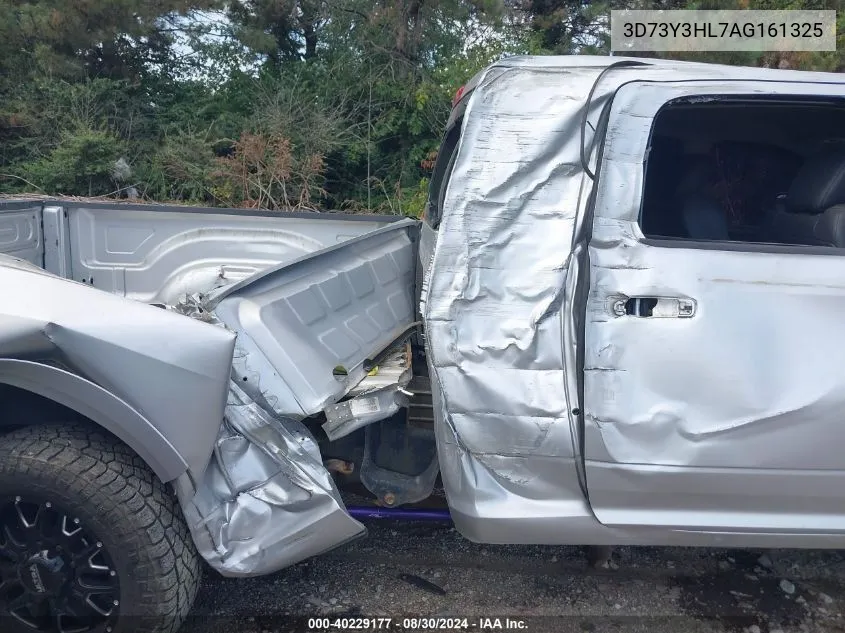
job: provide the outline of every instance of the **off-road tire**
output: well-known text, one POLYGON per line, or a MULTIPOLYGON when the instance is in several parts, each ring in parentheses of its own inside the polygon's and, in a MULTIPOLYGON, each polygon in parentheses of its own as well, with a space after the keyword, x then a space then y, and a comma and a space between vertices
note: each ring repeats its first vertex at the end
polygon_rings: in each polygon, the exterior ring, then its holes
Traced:
MULTIPOLYGON (((201 577, 200 561, 174 494, 131 449, 110 435, 86 424, 72 422, 66 424, 40 425, 21 428, 0 437, 0 498, 19 495, 23 498, 48 499, 76 517, 101 543, 113 563, 119 582, 120 607, 112 631, 116 633, 175 633, 193 605, 201 577)), ((0 619, 7 623, 13 619, 0 613, 0 619)))

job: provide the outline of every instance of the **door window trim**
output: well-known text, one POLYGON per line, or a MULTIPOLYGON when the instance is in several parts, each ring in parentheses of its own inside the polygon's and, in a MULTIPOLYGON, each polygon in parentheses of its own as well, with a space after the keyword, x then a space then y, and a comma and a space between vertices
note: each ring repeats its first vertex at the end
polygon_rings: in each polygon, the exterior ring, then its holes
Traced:
POLYGON ((779 254, 845 256, 845 248, 832 246, 779 244, 775 243, 762 243, 716 240, 698 240, 678 238, 654 238, 642 236, 638 239, 639 243, 650 247, 735 252, 747 252, 779 254))
MULTIPOLYGON (((748 89, 742 92, 725 92, 725 82, 704 78, 699 80, 665 81, 630 81, 619 86, 613 93, 610 105, 611 110, 607 130, 613 129, 613 118, 619 116, 619 93, 634 86, 645 87, 678 93, 663 100, 650 116, 651 121, 643 150, 636 214, 634 218, 623 218, 634 226, 640 243, 654 247, 677 248, 737 252, 755 252, 781 254, 825 255, 842 256, 845 247, 811 245, 743 242, 719 240, 697 240, 678 238, 647 237, 643 234, 641 226, 644 189, 648 159, 648 150, 651 146, 655 122, 661 111, 672 104, 690 99, 702 98, 723 101, 748 101, 756 103, 763 101, 802 102, 834 102, 845 101, 845 85, 840 83, 796 81, 777 81, 758 79, 731 79, 727 84, 748 89), (780 92, 757 93, 753 91, 756 84, 776 84, 790 88, 780 92), (810 89, 815 86, 828 90, 823 94, 799 91, 810 89)), ((601 176, 597 171, 596 187, 601 188, 601 176)), ((601 141, 606 145, 607 137, 606 133, 601 141)), ((598 217, 593 210, 592 220, 598 217)), ((604 166, 606 155, 600 166, 604 166)))

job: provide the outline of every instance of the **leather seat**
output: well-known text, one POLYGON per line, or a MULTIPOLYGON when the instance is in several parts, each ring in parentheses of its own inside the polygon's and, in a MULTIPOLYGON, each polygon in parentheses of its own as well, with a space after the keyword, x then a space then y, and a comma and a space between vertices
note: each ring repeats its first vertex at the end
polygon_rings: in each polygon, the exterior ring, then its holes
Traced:
POLYGON ((791 186, 785 199, 773 215, 771 229, 772 240, 779 243, 790 244, 845 247, 845 146, 838 145, 829 148, 810 158, 801 168, 791 186))

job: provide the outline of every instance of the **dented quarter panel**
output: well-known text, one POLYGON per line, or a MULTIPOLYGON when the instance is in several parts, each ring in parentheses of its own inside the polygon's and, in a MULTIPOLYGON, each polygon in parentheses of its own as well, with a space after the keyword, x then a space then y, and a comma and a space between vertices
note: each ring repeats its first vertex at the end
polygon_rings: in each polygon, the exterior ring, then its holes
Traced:
POLYGON ((245 577, 271 573, 365 534, 365 527, 349 516, 331 476, 322 464, 315 440, 300 422, 287 418, 273 417, 232 381, 224 423, 220 428, 212 460, 196 495, 180 495, 180 500, 195 542, 202 556, 224 576, 245 577))
POLYGON ((42 262, 68 275, 72 269, 83 284, 60 279, 18 259, 3 259, 0 281, 17 302, 0 315, 0 381, 43 395, 92 419, 134 448, 164 481, 172 480, 199 551, 210 564, 228 577, 267 574, 364 534, 364 527, 348 515, 312 436, 294 416, 314 412, 355 388, 364 375, 363 360, 376 356, 414 322, 413 296, 417 223, 374 218, 358 220, 310 216, 252 217, 239 212, 228 224, 224 214, 122 207, 110 215, 102 207, 65 209, 59 205, 41 209, 52 244, 42 262), (220 317, 234 297, 262 298, 245 309, 279 318, 271 323, 270 341, 258 346, 248 332, 242 332, 235 355, 235 334, 220 317), (274 344, 289 352, 294 348, 302 352, 286 369, 289 388, 267 357, 273 358, 274 344), (284 294, 294 288, 291 302, 312 329, 284 328, 284 294), (165 310, 102 292, 98 288, 144 300, 174 304, 165 310), (285 230, 291 231, 293 251, 278 248, 285 230), (338 364, 348 366, 347 376, 331 375, 338 364), (97 255, 85 258, 84 237, 97 255), (315 325, 313 309, 328 312, 315 325), (271 267, 269 257, 292 265, 271 267), (226 275, 216 275, 217 265, 224 266, 226 275), (310 388, 320 405, 308 400, 310 388), (96 264, 80 274, 80 265, 96 264), (303 239, 308 234, 329 240, 303 239))
MULTIPOLYGON (((165 310, 116 297, 88 286, 63 280, 18 259, 0 255, 0 286, 12 300, 0 304, 0 358, 58 367, 43 389, 60 388, 69 407, 74 399, 104 415, 112 412, 121 418, 110 421, 113 430, 139 451, 163 451, 151 464, 160 466, 159 473, 166 481, 177 477, 180 459, 194 477, 200 476, 207 464, 225 406, 235 335, 221 328, 203 324, 165 310), (150 445, 141 447, 148 435, 135 426, 148 423, 156 433, 148 437, 150 445), (170 445, 176 455, 166 454, 170 445), (120 432, 120 425, 132 426, 120 432)), ((6 365, 3 379, 10 384, 20 383, 26 365, 19 365, 17 375, 11 365, 6 365)))
POLYGON ((652 122, 660 107, 671 99, 688 95, 761 94, 799 95, 804 94, 845 95, 843 85, 749 82, 651 85, 635 84, 623 87, 614 99, 600 179, 590 253, 591 273, 585 352, 585 419, 587 479, 592 507, 601 522, 616 525, 650 525, 694 529, 737 528, 766 531, 845 532, 845 515, 841 502, 845 476, 843 411, 845 407, 845 379, 835 347, 845 336, 845 259, 833 253, 753 249, 746 252, 713 248, 673 248, 645 243, 637 223, 642 187, 644 158, 652 122), (693 318, 675 319, 615 316, 610 308, 615 299, 638 296, 687 298, 697 302, 693 318))

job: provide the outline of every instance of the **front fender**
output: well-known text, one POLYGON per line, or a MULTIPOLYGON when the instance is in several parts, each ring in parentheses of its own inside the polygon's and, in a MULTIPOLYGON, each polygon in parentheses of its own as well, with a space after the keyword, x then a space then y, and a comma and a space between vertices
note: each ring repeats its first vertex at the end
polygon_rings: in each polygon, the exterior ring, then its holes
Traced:
POLYGON ((15 359, 0 359, 0 383, 19 388, 49 399, 81 414, 117 437, 136 452, 152 469, 163 482, 172 481, 188 469, 186 461, 163 435, 143 416, 123 400, 89 380, 59 368, 35 362, 15 359))

